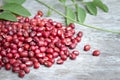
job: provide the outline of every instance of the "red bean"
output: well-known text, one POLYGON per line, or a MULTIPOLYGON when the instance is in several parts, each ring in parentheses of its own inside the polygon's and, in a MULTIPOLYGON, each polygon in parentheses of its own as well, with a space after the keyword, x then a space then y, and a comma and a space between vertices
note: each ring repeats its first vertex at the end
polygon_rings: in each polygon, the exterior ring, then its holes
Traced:
POLYGON ((26 69, 26 65, 24 64, 20 64, 20 66, 19 66, 22 71, 25 67, 26 69))
POLYGON ((88 44, 84 46, 84 51, 89 51, 91 47, 90 46, 89 44, 88 44))
POLYGON ((83 36, 83 32, 79 31, 77 35, 77 36, 82 37, 83 36))
MULTIPOLYGON (((38 11, 37 15, 34 16, 34 18, 30 19, 27 17, 17 16, 18 21, 16 22, 7 21, 3 20, 0 20, 0 68, 4 66, 6 70, 10 70, 12 66, 12 71, 15 72, 17 72, 19 77, 21 77, 21 78, 25 76, 25 73, 29 73, 30 71, 29 67, 34 66, 35 70, 36 69, 40 67, 40 65, 44 65, 47 67, 51 67, 55 62, 58 64, 63 64, 65 60, 66 61, 68 57, 72 60, 76 59, 76 58, 80 53, 79 51, 75 50, 73 50, 71 53, 69 49, 74 49, 75 49, 78 43, 82 40, 83 32, 81 31, 80 30, 77 34, 75 30, 75 25, 72 23, 70 23, 67 27, 62 25, 61 23, 54 21, 51 19, 42 18, 40 17, 44 14, 40 11, 38 11), (74 37, 75 35, 76 33, 76 37, 74 37)), ((95 50, 92 54, 94 56, 98 56, 100 55, 100 51, 99 50, 95 50)), ((89 51, 91 47, 89 46, 91 45, 85 45, 84 47, 84 51, 89 51)))
POLYGON ((7 70, 10 70, 11 68, 11 66, 8 62, 5 66, 6 71, 7 70))
POLYGON ((67 56, 65 55, 61 55, 61 58, 63 61, 67 60, 67 56))
POLYGON ((28 66, 29 67, 33 65, 33 62, 31 61, 27 61, 25 62, 26 66, 28 66))
POLYGON ((18 73, 20 71, 20 67, 13 67, 12 70, 13 72, 18 73))
POLYGON ((76 59, 76 55, 72 53, 69 55, 69 57, 71 60, 75 60, 76 59))
POLYGON ((25 74, 24 70, 20 70, 18 74, 19 77, 23 78, 25 75, 25 74))
POLYGON ((34 68, 37 69, 41 66, 40 65, 39 62, 35 62, 34 64, 34 68))
POLYGON ((20 64, 21 63, 15 62, 14 62, 12 66, 14 67, 18 67, 20 64))
POLYGON ((94 56, 99 56, 100 55, 100 51, 98 50, 94 50, 92 54, 94 56))
POLYGON ((63 64, 65 62, 61 59, 58 59, 56 63, 59 64, 63 64))
POLYGON ((71 52, 77 56, 81 53, 80 52, 76 50, 75 50, 71 52))
POLYGON ((26 51, 24 51, 20 53, 20 56, 23 57, 27 57, 28 56, 28 52, 26 51))
POLYGON ((38 59, 34 57, 30 58, 30 59, 33 63, 38 62, 38 59))
POLYGON ((30 73, 30 69, 27 67, 24 68, 25 73, 28 73, 26 74, 30 73))
POLYGON ((10 59, 10 64, 13 65, 14 64, 16 60, 14 59, 10 59))
POLYGON ((50 67, 54 64, 49 61, 45 61, 44 64, 46 67, 50 67))

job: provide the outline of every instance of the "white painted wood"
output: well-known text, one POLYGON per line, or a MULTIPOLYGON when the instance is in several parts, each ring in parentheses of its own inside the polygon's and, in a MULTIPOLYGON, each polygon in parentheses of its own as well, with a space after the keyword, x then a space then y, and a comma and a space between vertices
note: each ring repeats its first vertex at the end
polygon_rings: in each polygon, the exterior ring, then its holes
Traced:
MULTIPOLYGON (((107 33, 105 32, 99 31, 81 26, 76 24, 76 31, 83 31, 84 33, 84 35, 82 41, 77 47, 76 49, 80 51, 81 53, 79 57, 74 61, 68 60, 62 65, 54 65, 53 67, 49 68, 47 68, 43 66, 41 66, 41 68, 36 70, 31 68, 31 73, 27 75, 22 79, 18 78, 17 74, 12 73, 11 71, 7 71, 3 69, 1 70, 0 71, 0 80, 120 80, 120 35, 118 34, 107 33), (94 49, 98 49, 101 51, 101 55, 98 57, 93 57, 91 54, 94 49), (84 44, 88 44, 88 43, 92 46, 91 51, 87 52, 84 52, 83 49, 84 44)), ((98 16, 95 16, 87 15, 86 25, 87 24, 93 25, 109 29, 120 31, 120 0, 104 0, 104 2, 108 5, 110 10, 109 13, 105 13, 100 10, 98 12, 98 16)), ((27 0, 25 4, 24 5, 32 14, 33 17, 36 14, 37 10, 41 10, 45 13, 47 11, 45 7, 34 0, 27 0)), ((45 2, 55 7, 61 11, 64 11, 59 7, 61 6, 57 0, 42 0, 45 2)), ((54 14, 50 17, 48 18, 51 18, 60 22, 62 22, 64 21, 62 17, 58 15, 53 13, 54 14)))

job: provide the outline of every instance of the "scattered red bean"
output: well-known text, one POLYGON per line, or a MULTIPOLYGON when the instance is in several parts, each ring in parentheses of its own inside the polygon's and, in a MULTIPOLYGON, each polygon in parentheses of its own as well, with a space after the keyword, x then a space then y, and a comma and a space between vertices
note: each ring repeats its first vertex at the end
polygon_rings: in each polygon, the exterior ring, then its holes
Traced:
POLYGON ((91 47, 90 46, 89 44, 88 44, 84 46, 84 51, 89 51, 91 47))
POLYGON ((92 54, 94 56, 99 56, 100 55, 100 51, 98 50, 94 50, 92 54))

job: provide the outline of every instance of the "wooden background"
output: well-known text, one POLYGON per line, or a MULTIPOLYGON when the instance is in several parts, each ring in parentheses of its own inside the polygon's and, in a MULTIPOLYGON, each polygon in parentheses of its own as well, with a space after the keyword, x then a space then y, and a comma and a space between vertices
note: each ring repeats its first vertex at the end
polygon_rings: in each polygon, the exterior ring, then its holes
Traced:
MULTIPOLYGON (((120 35, 118 34, 114 34, 101 31, 98 31, 93 29, 87 28, 83 26, 79 25, 76 24, 76 31, 83 31, 84 35, 81 43, 79 43, 76 49, 80 51, 81 53, 79 57, 74 61, 68 60, 62 65, 54 65, 50 68, 47 68, 43 66, 41 66, 41 68, 36 70, 32 68, 31 69, 31 73, 27 75, 22 79, 18 78, 17 74, 12 73, 11 71, 6 71, 3 67, 1 71, 0 69, 0 80, 120 80, 120 35), (98 57, 93 57, 91 54, 94 49, 98 49, 101 51, 101 55, 98 57), (84 44, 88 44, 88 43, 92 46, 91 51, 87 52, 84 52, 83 49, 84 44)), ((98 15, 96 16, 87 15, 87 18, 85 23, 88 24, 97 26, 113 30, 120 31, 120 0, 103 0, 108 6, 110 10, 109 9, 109 13, 105 13, 100 10, 98 10, 98 15)), ((31 17, 35 15, 38 10, 42 10, 45 14, 47 10, 45 7, 38 3, 34 0, 28 0, 23 4, 32 14, 32 16, 31 17)), ((57 0, 41 0, 57 8, 59 11, 63 11, 61 7, 61 6, 57 0)), ((52 16, 47 18, 51 18, 54 20, 64 23, 64 19, 60 16, 52 12, 52 16)), ((2 4, 2 0, 0 0, 0 5, 2 4)))

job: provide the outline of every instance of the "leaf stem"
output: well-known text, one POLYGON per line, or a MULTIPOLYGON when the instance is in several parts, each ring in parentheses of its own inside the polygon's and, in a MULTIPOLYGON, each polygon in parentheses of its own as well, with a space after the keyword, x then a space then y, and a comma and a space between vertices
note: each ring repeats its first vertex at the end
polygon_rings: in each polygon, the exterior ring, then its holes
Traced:
POLYGON ((71 20, 72 21, 80 25, 82 25, 89 28, 93 28, 94 29, 103 31, 108 32, 120 34, 120 32, 110 30, 97 27, 88 25, 83 23, 84 24, 82 24, 75 20, 65 15, 52 7, 48 5, 40 0, 35 0, 38 2, 42 4, 55 12, 60 15, 71 20))

